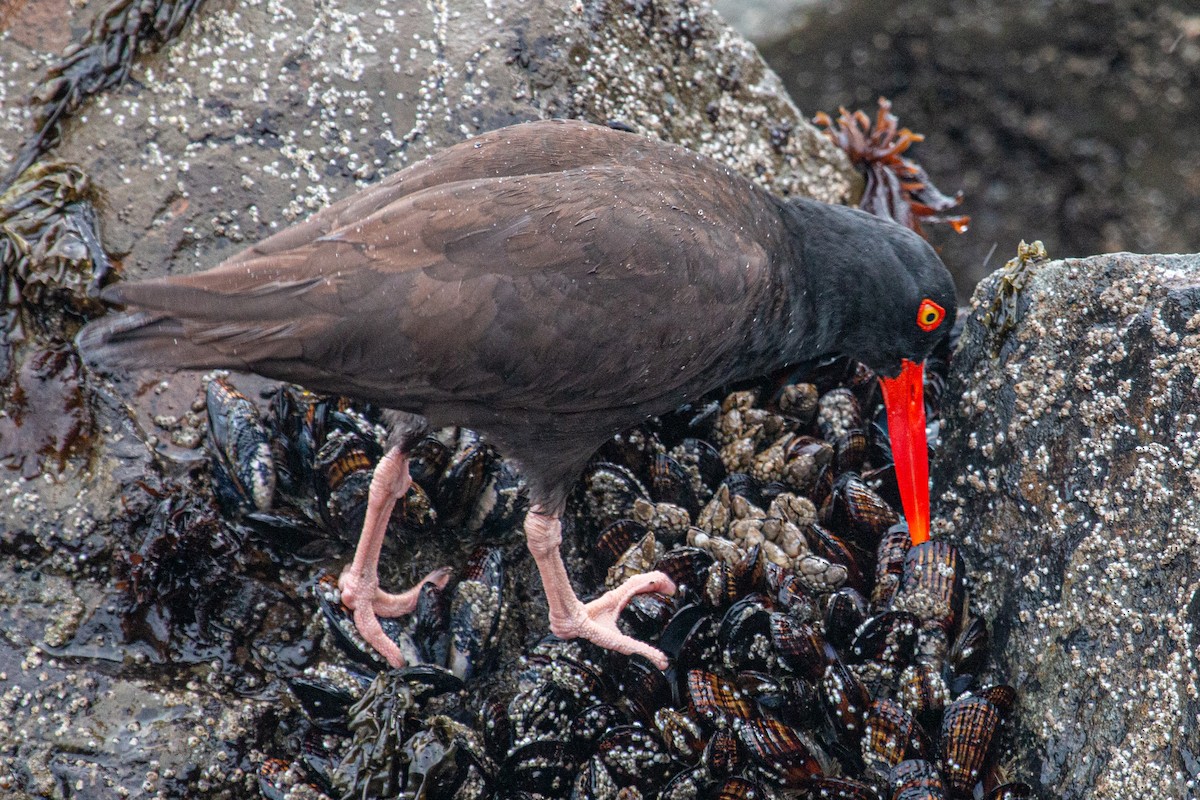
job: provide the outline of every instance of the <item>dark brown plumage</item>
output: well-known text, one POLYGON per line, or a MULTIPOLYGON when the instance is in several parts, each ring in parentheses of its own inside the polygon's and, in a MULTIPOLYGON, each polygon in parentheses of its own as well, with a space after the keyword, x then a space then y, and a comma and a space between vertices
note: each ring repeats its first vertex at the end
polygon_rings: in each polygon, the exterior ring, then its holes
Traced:
POLYGON ((415 428, 413 413, 435 424, 461 424, 481 431, 522 464, 534 500, 555 517, 589 456, 611 435, 726 382, 766 373, 785 364, 836 353, 850 354, 887 375, 897 373, 902 357, 920 362, 942 333, 918 329, 914 315, 923 298, 953 309, 952 280, 930 247, 912 232, 854 210, 801 200, 782 201, 713 160, 676 146, 575 121, 545 121, 501 129, 447 149, 201 273, 109 287, 103 297, 142 311, 92 322, 77 340, 89 360, 110 365, 245 369, 321 391, 348 395, 400 411, 398 441, 415 428))

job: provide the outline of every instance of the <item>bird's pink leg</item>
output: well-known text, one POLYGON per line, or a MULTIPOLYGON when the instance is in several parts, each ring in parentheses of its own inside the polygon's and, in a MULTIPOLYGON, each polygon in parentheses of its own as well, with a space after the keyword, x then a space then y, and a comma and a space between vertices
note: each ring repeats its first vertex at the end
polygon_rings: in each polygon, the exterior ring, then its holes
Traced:
POLYGON ((376 465, 371 482, 363 528, 352 563, 344 569, 338 581, 342 601, 353 613, 356 628, 365 641, 383 656, 393 668, 403 667, 406 663, 398 647, 384 632, 378 620, 378 616, 392 617, 410 613, 415 609, 421 586, 428 581, 444 588, 451 574, 446 567, 432 571, 416 586, 400 594, 387 593, 379 588, 378 564, 388 522, 395 504, 408 490, 412 483, 407 458, 398 448, 391 448, 376 465))
POLYGON ((638 653, 648 658, 661 669, 667 669, 667 657, 660 650, 620 632, 616 624, 617 618, 631 598, 643 592, 675 593, 675 585, 664 573, 656 571, 635 576, 597 599, 586 604, 579 600, 572 587, 560 554, 561 523, 558 517, 543 513, 540 507, 534 506, 526 515, 525 528, 528 547, 536 562, 548 600, 550 629, 557 636, 564 639, 582 637, 606 649, 628 654, 638 653))

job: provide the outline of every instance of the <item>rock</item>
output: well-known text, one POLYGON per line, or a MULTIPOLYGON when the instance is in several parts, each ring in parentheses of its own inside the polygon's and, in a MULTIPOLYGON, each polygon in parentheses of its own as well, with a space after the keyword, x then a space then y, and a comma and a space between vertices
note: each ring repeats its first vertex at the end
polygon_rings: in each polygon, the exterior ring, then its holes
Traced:
POLYGON ((1040 778, 1041 796, 1069 798, 1195 797, 1200 747, 1197 653, 1200 646, 1200 404, 1200 256, 1143 256, 1123 253, 1031 265, 1025 277, 1003 271, 985 280, 976 292, 955 360, 948 397, 963 397, 944 419, 947 439, 936 461, 937 534, 960 543, 976 576, 972 599, 991 620, 1000 673, 1017 688, 1017 774, 1040 778), (1016 324, 1005 334, 995 313, 985 322, 1000 291, 1015 299, 1016 324))
MULTIPOLYGON (((431 151, 480 131, 523 120, 562 115, 617 122, 715 156, 779 192, 845 201, 854 177, 844 157, 803 120, 752 47, 700 2, 396 2, 358 2, 206 4, 172 44, 142 51, 124 85, 89 99, 65 117, 60 143, 46 156, 78 163, 91 189, 72 201, 94 213, 103 248, 128 278, 208 268, 239 249, 431 151)), ((32 477, 0 472, 0 614, 6 635, 0 639, 0 741, 0 796, 251 796, 264 753, 295 751, 297 713, 281 680, 315 660, 320 633, 309 588, 319 571, 336 572, 350 552, 339 549, 299 563, 215 514, 201 450, 179 432, 194 431, 201 376, 142 374, 81 381, 92 412, 85 420, 92 447, 64 448, 43 461, 19 460, 32 477)), ((0 396, 6 401, 43 352, 66 346, 88 309, 53 316, 1 279, 5 319, 27 322, 0 365, 0 396)), ((31 89, 59 40, 26 21, 14 35, 0 38, 0 58, 15 65, 2 87, 12 100, 31 89)), ((408 585, 429 565, 466 563, 453 541, 400 550, 384 581, 408 585)), ((546 631, 541 598, 523 597, 504 634, 507 653, 546 631)), ((0 116, 0 156, 18 153, 30 111, 8 102, 0 116)), ((60 3, 74 30, 85 30, 98 9, 60 3)), ((85 251, 75 245, 60 256, 86 278, 85 251)), ((81 386, 73 381, 54 400, 68 401, 81 386)), ((0 434, 21 423, 0 414, 0 434)), ((526 563, 514 584, 534 581, 526 563)), ((237 386, 252 396, 255 383, 240 377, 237 386)))
POLYGON ((935 184, 945 192, 965 191, 961 212, 972 216, 970 233, 960 237, 945 227, 931 226, 930 236, 956 277, 964 301, 976 283, 1005 260, 1020 234, 1033 235, 1060 257, 1127 250, 1141 252, 1200 252, 1200 207, 1196 189, 1200 166, 1200 137, 1194 136, 1194 121, 1200 118, 1200 24, 1196 4, 1118 0, 1078 3, 1011 0, 983 4, 953 0, 845 0, 817 3, 795 0, 786 11, 779 0, 748 0, 739 4, 750 21, 756 9, 770 9, 775 25, 754 40, 805 114, 860 108, 874 116, 878 96, 890 97, 901 124, 928 137, 906 153, 927 168, 935 184))

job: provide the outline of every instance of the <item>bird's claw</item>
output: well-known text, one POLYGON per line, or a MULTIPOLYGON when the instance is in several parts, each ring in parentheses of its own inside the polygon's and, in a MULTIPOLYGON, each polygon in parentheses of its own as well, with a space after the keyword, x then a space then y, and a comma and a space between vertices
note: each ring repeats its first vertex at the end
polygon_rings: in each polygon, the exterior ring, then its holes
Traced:
POLYGON ((617 626, 617 618, 631 599, 638 594, 649 592, 658 592, 669 595, 675 593, 676 587, 667 575, 656 571, 635 576, 596 599, 585 604, 580 602, 566 618, 551 619, 551 631, 562 639, 584 638, 604 648, 629 655, 639 654, 647 658, 660 669, 667 669, 668 661, 664 653, 653 646, 622 633, 617 626))
POLYGON ((411 613, 415 610, 421 589, 425 583, 432 583, 442 590, 449 581, 452 573, 448 566, 433 570, 409 590, 398 594, 386 592, 379 588, 377 576, 360 573, 351 566, 344 569, 338 581, 342 604, 352 611, 356 629, 365 642, 378 652, 394 669, 404 667, 406 662, 397 645, 387 636, 379 622, 379 617, 395 617, 411 613))

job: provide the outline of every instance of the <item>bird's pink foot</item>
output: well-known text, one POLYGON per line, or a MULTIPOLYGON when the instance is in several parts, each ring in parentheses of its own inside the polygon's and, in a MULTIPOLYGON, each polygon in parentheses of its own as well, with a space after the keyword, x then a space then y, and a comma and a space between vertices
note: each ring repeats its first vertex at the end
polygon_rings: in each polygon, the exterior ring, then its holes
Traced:
POLYGON ((584 638, 604 648, 627 654, 642 654, 661 669, 666 669, 668 662, 664 653, 648 644, 622 633, 617 626, 617 618, 630 600, 637 594, 648 592, 674 593, 676 586, 663 572, 653 572, 635 576, 597 599, 585 604, 580 601, 572 588, 559 552, 561 541, 561 523, 557 517, 542 513, 536 505, 527 515, 525 525, 528 546, 538 566, 548 600, 551 632, 563 639, 584 638))
POLYGON ((352 611, 356 629, 366 642, 373 648, 394 668, 405 667, 405 660, 396 644, 386 635, 379 622, 379 617, 392 617, 405 615, 415 610, 422 586, 426 583, 432 583, 443 589, 451 577, 450 569, 444 567, 432 571, 413 587, 403 593, 395 594, 386 592, 379 588, 377 572, 373 569, 369 570, 369 574, 355 569, 354 563, 344 569, 338 581, 342 603, 352 611))
POLYGON ((392 617, 410 613, 415 609, 422 584, 431 581, 443 589, 450 577, 449 569, 441 568, 433 571, 414 587, 400 594, 387 593, 379 588, 378 563, 389 518, 397 500, 407 492, 412 483, 407 458, 398 448, 391 448, 376 465, 369 490, 366 516, 353 561, 342 573, 338 581, 343 604, 352 611, 356 628, 365 641, 379 653, 394 668, 403 667, 406 662, 398 647, 382 630, 378 616, 392 617))

